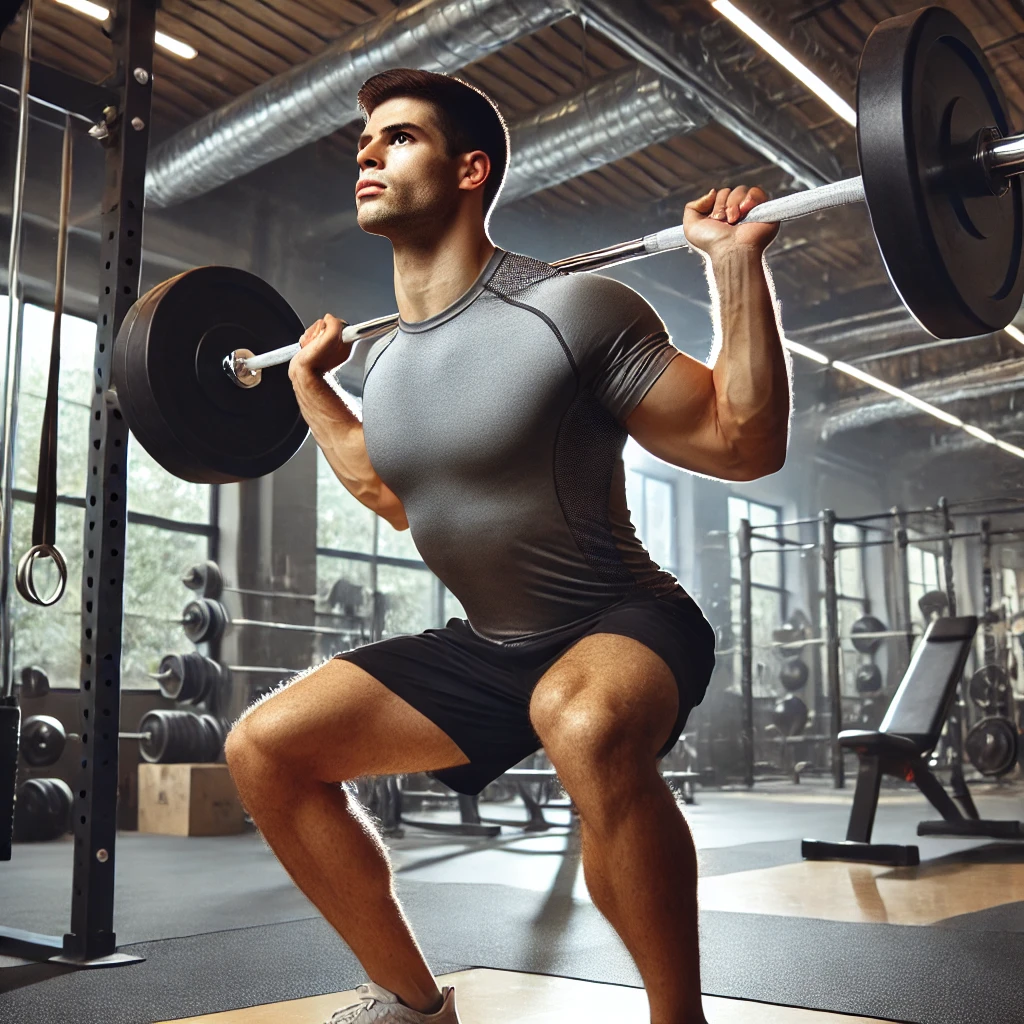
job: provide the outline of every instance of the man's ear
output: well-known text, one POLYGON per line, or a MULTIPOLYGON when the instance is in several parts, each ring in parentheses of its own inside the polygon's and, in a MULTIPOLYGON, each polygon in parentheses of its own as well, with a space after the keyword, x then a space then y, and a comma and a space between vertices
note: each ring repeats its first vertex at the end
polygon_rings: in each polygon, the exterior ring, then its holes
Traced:
POLYGON ((463 156, 462 172, 459 184, 459 189, 474 190, 482 187, 489 177, 491 169, 491 160, 484 151, 473 151, 463 156))

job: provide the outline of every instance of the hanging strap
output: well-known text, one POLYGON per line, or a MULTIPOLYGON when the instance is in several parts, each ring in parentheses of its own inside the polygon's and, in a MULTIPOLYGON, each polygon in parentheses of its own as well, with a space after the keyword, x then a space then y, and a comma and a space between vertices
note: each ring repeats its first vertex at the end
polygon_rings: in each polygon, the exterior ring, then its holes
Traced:
POLYGON ((60 359, 60 342, 67 254, 67 239, 72 173, 72 136, 70 115, 66 115, 63 139, 60 206, 54 310, 49 371, 39 455, 37 486, 31 547, 19 562, 16 577, 17 589, 24 599, 36 605, 49 606, 59 601, 64 593, 67 580, 67 566, 65 558, 55 545, 58 441, 58 402, 60 359), (58 582, 52 594, 45 599, 38 594, 33 577, 33 569, 38 559, 47 557, 52 560, 58 572, 58 582))

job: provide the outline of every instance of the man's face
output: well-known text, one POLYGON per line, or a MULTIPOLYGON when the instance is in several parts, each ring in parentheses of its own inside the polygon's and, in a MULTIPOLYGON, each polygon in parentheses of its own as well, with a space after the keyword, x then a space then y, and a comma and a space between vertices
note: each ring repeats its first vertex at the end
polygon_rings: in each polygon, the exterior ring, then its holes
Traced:
POLYGON ((365 231, 390 237, 423 232, 443 223, 454 213, 460 199, 459 180, 460 159, 448 156, 444 138, 436 124, 433 106, 425 100, 408 97, 397 97, 383 102, 375 108, 360 137, 357 156, 360 172, 355 198, 358 224, 365 231))

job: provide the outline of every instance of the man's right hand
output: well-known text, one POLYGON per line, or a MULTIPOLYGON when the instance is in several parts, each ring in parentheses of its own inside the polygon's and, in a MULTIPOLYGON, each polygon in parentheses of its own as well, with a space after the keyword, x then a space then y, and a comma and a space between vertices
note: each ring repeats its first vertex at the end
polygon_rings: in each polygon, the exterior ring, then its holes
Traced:
POLYGON ((306 330, 300 339, 301 350, 289 362, 289 377, 294 381, 297 375, 314 374, 321 377, 347 361, 354 343, 347 343, 342 340, 342 332, 347 323, 327 313, 323 318, 317 321, 306 330))

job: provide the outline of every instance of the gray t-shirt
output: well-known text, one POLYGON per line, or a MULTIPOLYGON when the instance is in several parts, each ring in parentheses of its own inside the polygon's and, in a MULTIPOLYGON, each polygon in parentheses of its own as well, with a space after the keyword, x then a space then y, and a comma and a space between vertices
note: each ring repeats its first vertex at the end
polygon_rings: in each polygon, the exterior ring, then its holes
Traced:
POLYGON ((552 630, 601 610, 641 589, 660 595, 682 590, 672 575, 659 569, 637 538, 627 509, 622 451, 628 434, 622 424, 677 353, 659 316, 637 292, 614 280, 592 274, 567 275, 540 261, 498 249, 472 287, 448 309, 424 321, 401 324, 369 349, 364 371, 363 418, 366 447, 375 471, 404 504, 413 539, 426 564, 461 602, 473 629, 486 639, 505 642, 552 630))

